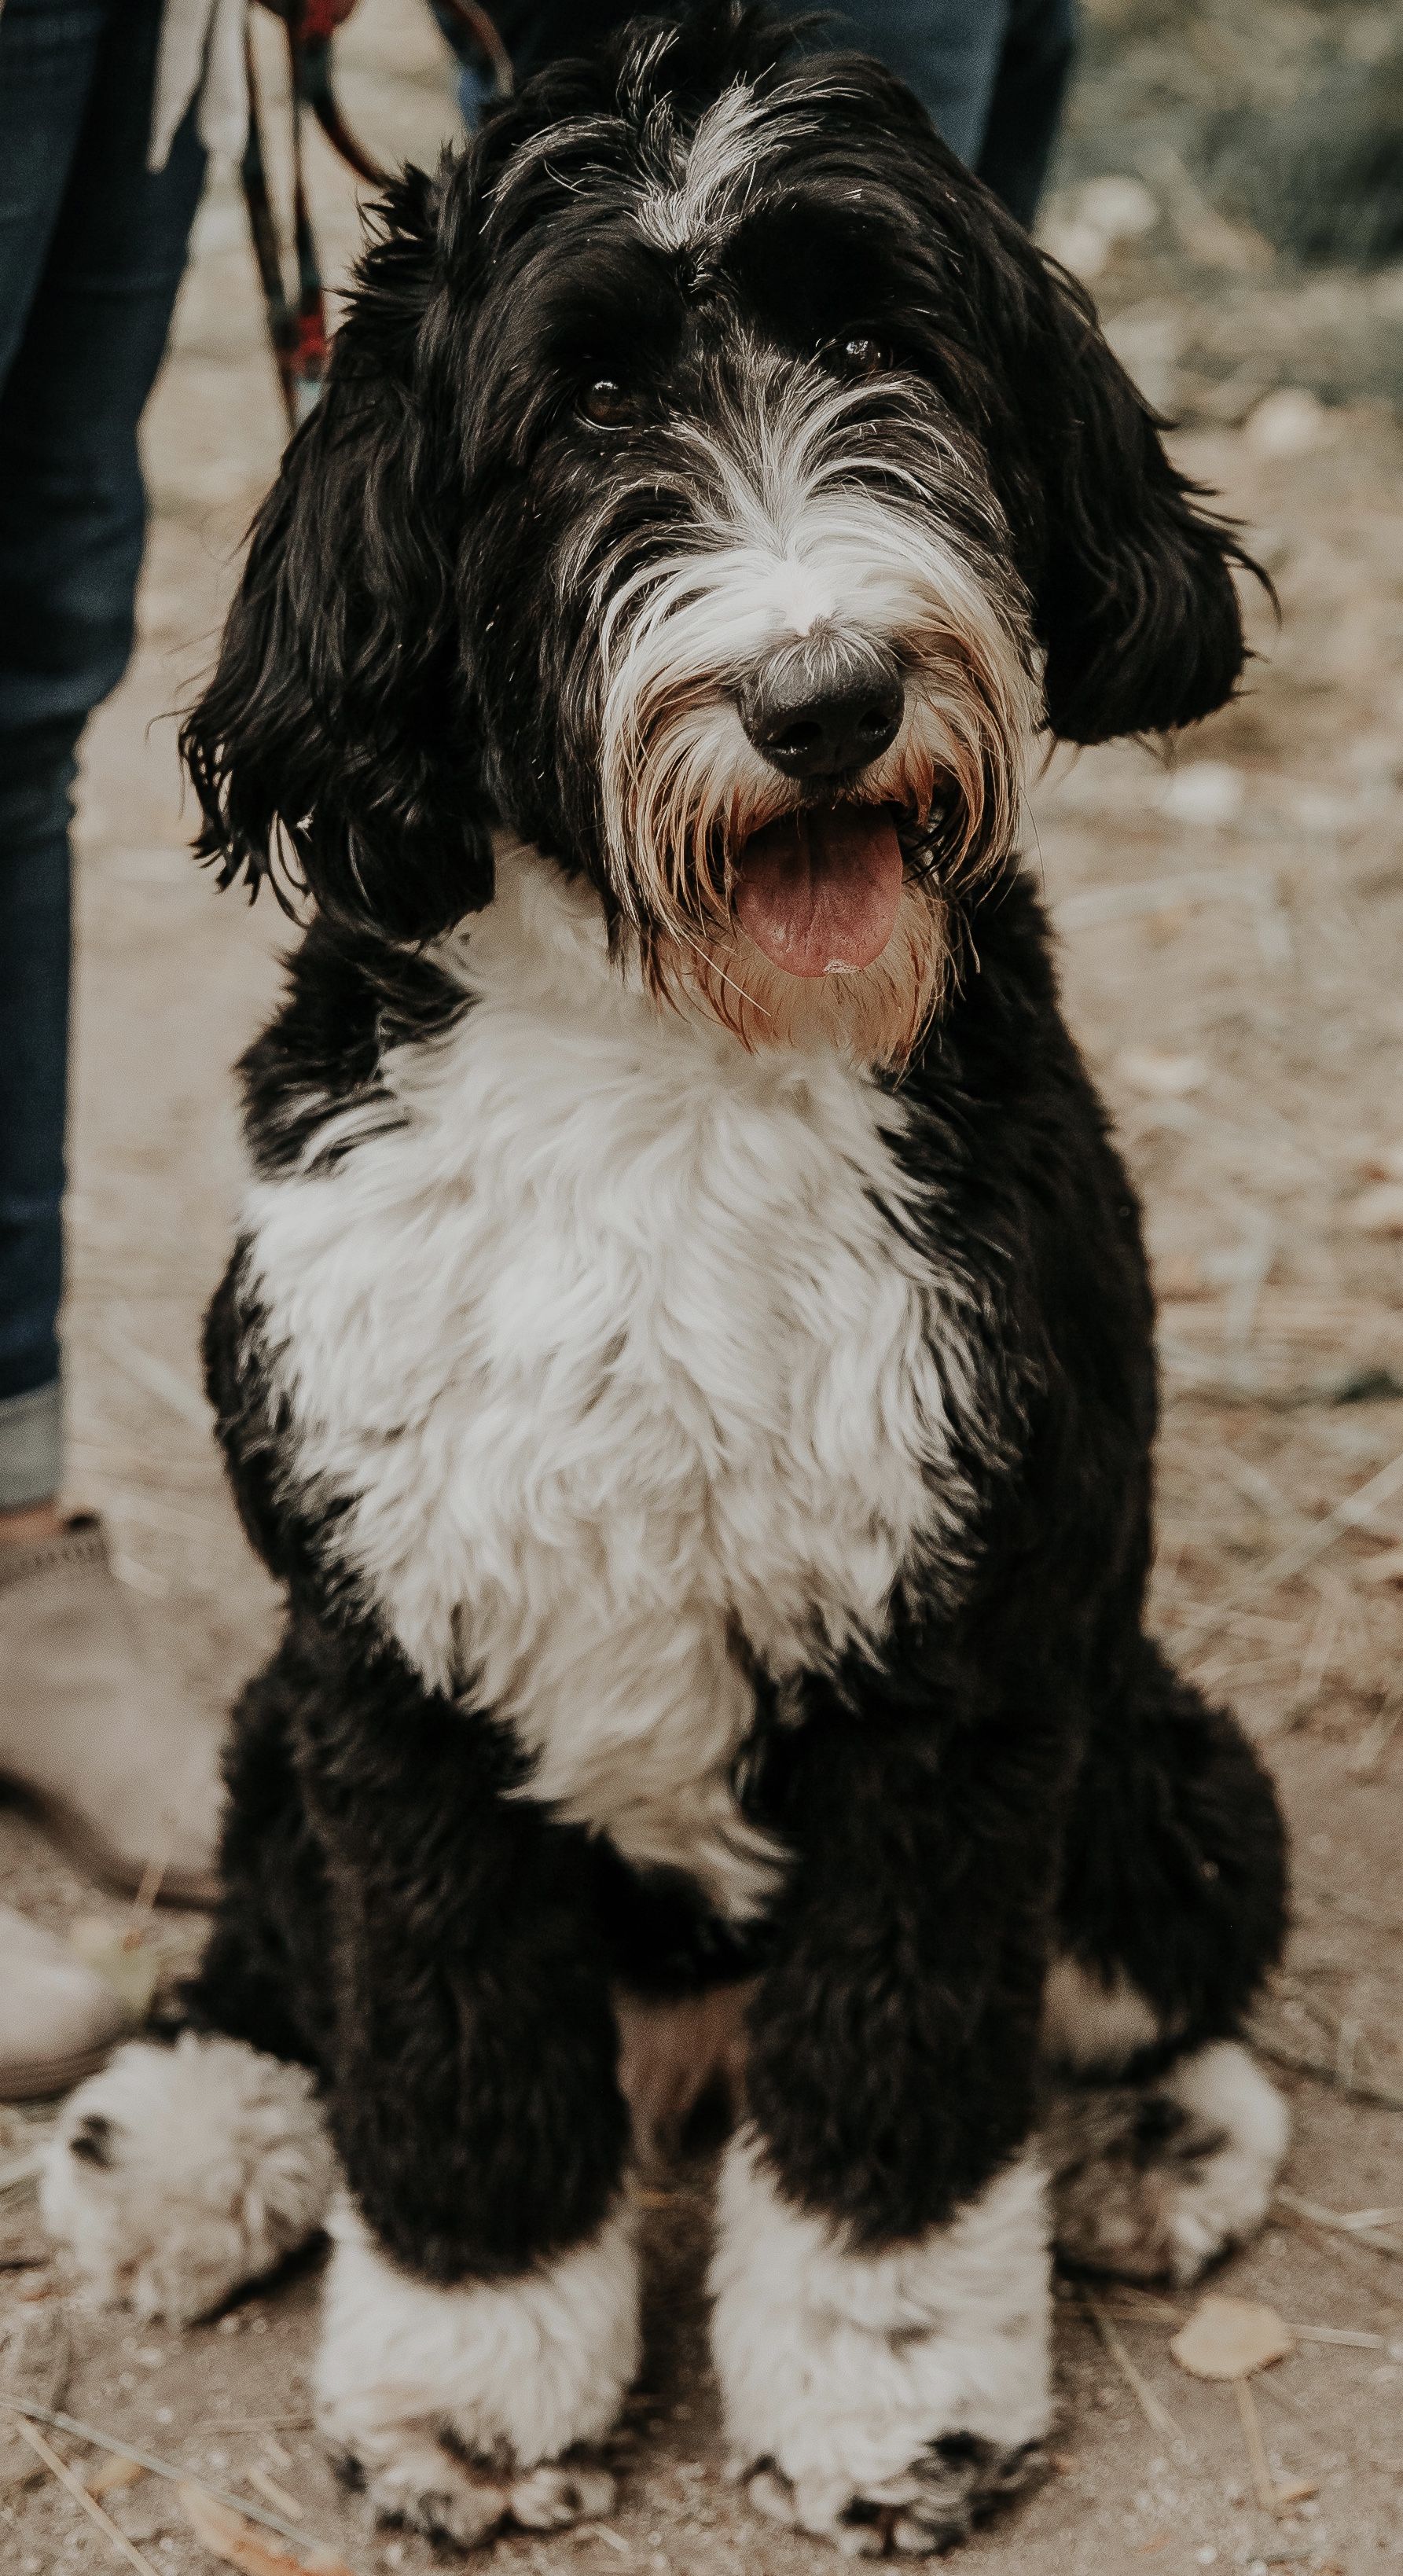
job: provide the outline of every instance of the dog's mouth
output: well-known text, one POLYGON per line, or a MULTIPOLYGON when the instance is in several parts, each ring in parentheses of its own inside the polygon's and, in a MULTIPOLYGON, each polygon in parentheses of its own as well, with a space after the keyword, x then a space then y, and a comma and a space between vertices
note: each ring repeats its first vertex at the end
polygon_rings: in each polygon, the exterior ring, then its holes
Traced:
POLYGON ((879 958, 892 936, 902 895, 904 864, 894 808, 836 803, 791 813, 753 833, 742 847, 735 867, 734 906, 740 926, 771 963, 792 976, 808 978, 859 972, 879 958))

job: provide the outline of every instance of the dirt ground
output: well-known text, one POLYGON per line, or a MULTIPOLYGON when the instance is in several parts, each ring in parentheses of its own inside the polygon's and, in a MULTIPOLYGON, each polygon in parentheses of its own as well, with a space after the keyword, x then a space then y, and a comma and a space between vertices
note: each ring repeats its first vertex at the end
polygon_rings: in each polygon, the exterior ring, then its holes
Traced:
MULTIPOLYGON (((1035 792, 1028 848, 1063 930, 1067 1000, 1144 1197, 1161 1292, 1166 1405, 1156 1620, 1190 1670, 1234 1700, 1277 1772, 1296 1835, 1295 1934, 1261 2031, 1294 2107, 1295 2143, 1273 2223, 1221 2282, 1311 2332, 1253 2387, 1272 2477, 1314 2488, 1277 2513, 1259 2503, 1234 2391, 1185 2378, 1167 2344, 1189 2302, 1107 2292, 1098 2318, 1069 2284, 1058 2309, 1059 2426, 1053 2475, 1022 2509, 969 2546, 970 2576, 1092 2576, 1292 2565, 1362 2573, 1403 2550, 1403 1892, 1398 1865, 1403 1722, 1403 435, 1382 397, 1291 375, 1290 297, 1310 324, 1323 288, 1262 273, 1251 382, 1181 370, 1184 458, 1246 524, 1280 591, 1282 624, 1253 608, 1261 660, 1240 703, 1181 747, 1173 769, 1124 747, 1057 763, 1035 792)), ((151 1644, 217 1707, 268 1647, 276 1607, 225 1502, 197 1379, 197 1323, 224 1254, 240 1181, 228 1065, 270 1004, 283 925, 224 897, 188 863, 169 709, 208 651, 246 515, 275 463, 281 431, 236 195, 212 189, 147 443, 156 510, 134 670, 91 731, 83 791, 70 1351, 73 1497, 104 1509, 151 1644)), ((49 2258, 25 2184, 4 2185, 52 2114, 0 2114, 0 2380, 49 2376, 72 2414, 277 2511, 363 2575, 435 2563, 418 2540, 372 2532, 334 2486, 306 2418, 316 2265, 183 2338, 82 2308, 49 2258)), ((649 2196, 654 2255, 648 2360, 619 2445, 620 2501, 606 2525, 498 2545, 501 2570, 652 2570, 654 2576, 790 2576, 826 2554, 754 2520, 727 2484, 704 2348, 705 2167, 664 2175, 649 2196)), ((1219 307, 1203 224, 1166 283, 1156 235, 1097 247, 1084 224, 1088 110, 1080 108, 1052 221, 1093 274, 1132 364, 1164 371, 1211 340, 1219 307), (1181 320, 1156 340, 1144 308, 1168 297, 1181 320)), ((428 152, 453 121, 443 57, 411 0, 367 0, 348 45, 347 105, 384 152, 428 152)), ((120 2564, 114 2543, 0 2434, 0 2567, 19 2576, 120 2564)), ((87 1942, 126 1923, 13 1807, 0 1814, 0 1891, 87 1942)), ((152 2474, 106 2498, 113 2519, 159 2576, 200 2576, 216 2564, 191 2534, 173 2486, 152 2474)), ((319 153, 316 179, 329 264, 343 265, 355 237, 350 191, 319 153)), ((166 1974, 188 1957, 199 1923, 162 1916, 153 1939, 166 1974)), ((1240 304, 1257 275, 1214 237, 1240 304)), ((84 2476, 99 2456, 57 2437, 84 2476)))

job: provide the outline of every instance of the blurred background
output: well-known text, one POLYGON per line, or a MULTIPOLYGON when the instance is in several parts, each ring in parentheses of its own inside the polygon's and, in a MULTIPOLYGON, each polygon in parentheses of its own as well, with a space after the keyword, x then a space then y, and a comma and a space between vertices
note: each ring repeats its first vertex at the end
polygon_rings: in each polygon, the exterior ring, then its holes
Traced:
MULTIPOLYGON (((1259 2504, 1230 2391, 1186 2382, 1166 2357, 1175 2304, 1116 2294, 1113 2348, 1070 2294, 1058 2353, 1069 2407, 1056 2476, 1023 2515, 975 2544, 971 2568, 1104 2576, 1133 2564, 1364 2569, 1403 2556, 1403 1894, 1397 1857, 1403 1732, 1403 1410, 1403 29, 1396 9, 1319 0, 1084 0, 1083 49, 1041 228, 1047 247, 1089 284, 1122 360, 1179 427, 1177 454, 1241 522, 1282 604, 1249 603, 1258 657, 1239 703, 1164 756, 1130 745, 1056 761, 1034 785, 1027 850, 1061 930, 1068 1004, 1143 1195, 1161 1295, 1165 1412, 1156 1619, 1190 1669, 1237 1704, 1277 1770, 1297 1833, 1297 1931, 1261 2034, 1294 2098, 1299 2139, 1277 2221, 1229 2277, 1315 2335, 1259 2385, 1273 2472, 1309 2490, 1275 2515, 1259 2504)), ((145 445, 154 507, 135 666, 88 733, 82 794, 76 1121, 68 1315, 75 1497, 102 1506, 151 1644, 211 1706, 223 1706, 268 1645, 274 1603, 237 1532, 216 1467, 196 1359, 200 1312, 224 1261, 240 1185, 230 1064, 270 1006, 286 924, 215 889, 191 864, 170 715, 209 659, 249 516, 276 465, 284 423, 237 183, 225 172, 210 184, 145 445)), ((66 2323, 64 2383, 78 2413, 229 2481, 272 2476, 357 2569, 430 2565, 417 2541, 366 2538, 336 2494, 305 2421, 312 2282, 302 2281, 177 2344, 121 2318, 66 2323)), ((664 2264, 629 2485, 610 2534, 501 2545, 503 2567, 625 2566, 697 2576, 814 2566, 808 2547, 748 2523, 723 2486, 699 2337, 700 2178, 685 2173, 649 2195, 664 2264)), ((422 0, 362 0, 336 48, 345 113, 378 157, 430 159, 458 130, 453 63, 422 0)), ((137 2003, 188 1956, 189 1925, 138 1923, 77 1880, 17 1810, 0 1811, 0 1892, 128 1975, 137 2003)), ((103 2539, 24 2461, 0 2478, 0 2562, 35 2575, 103 2558, 103 2539)), ((23 2192, 0 2198, 0 2308, 7 2372, 58 2288, 23 2192)), ((152 2564, 184 2576, 212 2564, 156 2479, 108 2499, 152 2564)), ((359 240, 356 186, 314 135, 309 170, 328 281, 344 277, 359 240)), ((256 29, 272 131, 281 130, 279 30, 256 29)), ((22 2160, 35 2120, 15 2112, 1 2140, 22 2160)))

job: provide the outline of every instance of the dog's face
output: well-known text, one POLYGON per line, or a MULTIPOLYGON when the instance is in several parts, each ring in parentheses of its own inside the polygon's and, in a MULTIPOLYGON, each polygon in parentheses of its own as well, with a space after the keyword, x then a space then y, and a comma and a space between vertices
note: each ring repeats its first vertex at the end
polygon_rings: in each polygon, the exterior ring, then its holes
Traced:
POLYGON ((281 832, 315 897, 409 939, 434 933, 488 899, 494 818, 596 881, 616 936, 661 993, 700 1000, 750 1045, 826 1037, 876 1062, 898 1062, 939 1000, 964 886, 1009 850, 1028 740, 1043 723, 1077 741, 1186 722, 1224 700, 1243 661, 1229 538, 1199 513, 1080 297, 945 150, 903 88, 860 58, 799 59, 758 13, 723 6, 678 29, 641 25, 599 62, 544 74, 433 182, 411 172, 390 196, 318 413, 295 442, 261 520, 217 678, 186 734, 213 851, 259 874, 281 832))

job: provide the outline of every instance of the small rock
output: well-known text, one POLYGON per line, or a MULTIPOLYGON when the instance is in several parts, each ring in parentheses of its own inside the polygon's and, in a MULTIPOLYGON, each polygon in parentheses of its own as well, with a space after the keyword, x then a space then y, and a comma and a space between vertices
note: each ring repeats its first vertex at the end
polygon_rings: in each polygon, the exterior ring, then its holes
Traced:
POLYGON ((1322 445, 1328 433, 1328 416, 1318 398, 1306 388, 1282 387, 1268 395, 1253 409, 1244 426, 1243 437, 1251 452, 1264 459, 1290 459, 1310 453, 1322 445))
POLYGON ((1209 1078, 1209 1067, 1201 1057, 1137 1049, 1124 1051, 1116 1060, 1116 1069, 1123 1080, 1142 1093, 1159 1098, 1182 1098, 1202 1088, 1209 1078))
POLYGON ((1040 235, 1046 250, 1084 280, 1100 276, 1113 249, 1120 241, 1138 238, 1152 230, 1160 220, 1160 209, 1149 189, 1140 180, 1127 175, 1109 174, 1089 182, 1054 207, 1040 235))
POLYGON ((1403 1237, 1403 1181, 1383 1182, 1365 1192, 1353 1202, 1349 1212, 1351 1224, 1361 1232, 1380 1237, 1403 1237))
POLYGON ((1371 1140, 1360 1144, 1353 1158, 1362 1175, 1371 1180, 1403 1183, 1403 1142, 1379 1143, 1371 1140))
POLYGON ((1169 2351, 1179 2367, 1194 2377, 1211 2380, 1241 2380, 1293 2354, 1296 2348, 1296 2336, 1276 2312, 1264 2304, 1212 2292, 1202 2298, 1184 2326, 1169 2341, 1169 2351))
POLYGON ((1231 764, 1212 759, 1187 763, 1170 778, 1163 799, 1163 811, 1179 821, 1206 828, 1228 825, 1240 815, 1245 801, 1245 783, 1241 771, 1231 764))
POLYGON ((1125 174, 1109 174, 1086 183, 1081 192, 1078 211, 1081 219, 1095 226, 1110 242, 1141 237, 1160 221, 1160 208, 1149 188, 1139 179, 1125 174))

